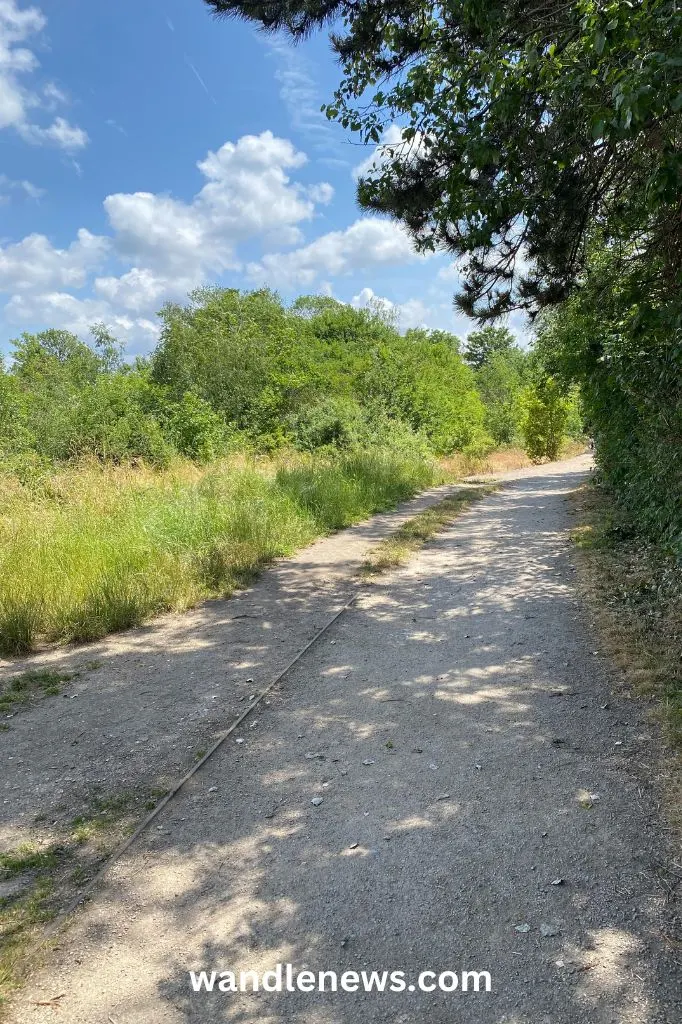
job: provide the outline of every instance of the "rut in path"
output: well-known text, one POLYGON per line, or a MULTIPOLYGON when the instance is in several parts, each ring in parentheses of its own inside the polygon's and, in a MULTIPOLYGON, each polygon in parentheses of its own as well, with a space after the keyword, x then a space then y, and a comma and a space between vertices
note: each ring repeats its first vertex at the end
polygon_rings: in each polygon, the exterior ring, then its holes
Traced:
POLYGON ((271 697, 169 805, 153 828, 108 872, 101 890, 77 917, 48 965, 21 996, 9 1018, 16 1023, 54 1021, 55 1010, 34 1003, 61 992, 59 1018, 73 1023, 178 1024, 356 1024, 361 1021, 448 1024, 674 1024, 682 1010, 679 972, 665 942, 668 909, 659 875, 666 858, 652 795, 636 765, 651 758, 652 739, 639 706, 612 692, 612 671, 599 654, 579 603, 571 564, 566 496, 586 476, 585 462, 578 461, 526 474, 472 508, 407 566, 371 587, 305 656, 271 697), (490 970, 493 992, 191 994, 188 970, 266 970, 280 962, 321 971, 401 970, 414 982, 421 971, 490 970))

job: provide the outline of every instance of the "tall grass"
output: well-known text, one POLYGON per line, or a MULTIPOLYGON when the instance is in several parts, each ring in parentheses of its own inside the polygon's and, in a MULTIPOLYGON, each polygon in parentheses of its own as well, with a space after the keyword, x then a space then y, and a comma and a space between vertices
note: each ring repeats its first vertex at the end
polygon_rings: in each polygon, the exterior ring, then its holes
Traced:
POLYGON ((39 643, 92 640, 139 623, 162 610, 186 608, 205 597, 228 594, 259 567, 276 557, 290 553, 320 535, 369 516, 443 479, 436 466, 412 457, 379 450, 336 457, 298 457, 277 463, 233 462, 202 469, 184 462, 164 471, 88 466, 66 471, 25 486, 9 476, 0 480, 0 652, 11 655, 31 650, 39 643))

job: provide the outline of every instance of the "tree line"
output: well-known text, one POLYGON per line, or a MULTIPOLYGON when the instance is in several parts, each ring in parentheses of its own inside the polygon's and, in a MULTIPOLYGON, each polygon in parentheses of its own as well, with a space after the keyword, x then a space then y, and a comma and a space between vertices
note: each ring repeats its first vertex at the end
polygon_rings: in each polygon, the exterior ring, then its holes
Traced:
POLYGON ((23 335, 12 343, 12 355, 0 373, 0 458, 5 467, 28 473, 32 467, 91 457, 114 462, 140 460, 162 466, 178 455, 205 462, 237 450, 271 451, 289 446, 302 451, 386 447, 429 456, 462 452, 479 456, 497 447, 524 443, 534 458, 555 457, 565 435, 582 431, 577 402, 550 379, 535 355, 518 347, 506 327, 486 327, 471 334, 465 347, 456 336, 445 331, 412 329, 401 335, 389 314, 379 308, 356 309, 328 297, 304 296, 287 306, 272 291, 211 288, 197 291, 185 305, 169 304, 162 311, 160 340, 152 355, 126 363, 121 347, 102 324, 94 326, 89 342, 61 329, 23 335))
POLYGON ((682 551, 682 5, 676 0, 320 0, 204 0, 218 16, 246 18, 269 31, 283 31, 296 40, 327 26, 342 78, 326 109, 327 116, 369 145, 380 144, 389 125, 402 128, 402 142, 381 147, 380 158, 357 186, 360 206, 397 218, 409 229, 419 250, 449 252, 463 269, 463 281, 455 300, 458 307, 483 322, 518 309, 537 322, 541 357, 566 386, 577 385, 595 443, 600 474, 622 516, 622 526, 682 551))

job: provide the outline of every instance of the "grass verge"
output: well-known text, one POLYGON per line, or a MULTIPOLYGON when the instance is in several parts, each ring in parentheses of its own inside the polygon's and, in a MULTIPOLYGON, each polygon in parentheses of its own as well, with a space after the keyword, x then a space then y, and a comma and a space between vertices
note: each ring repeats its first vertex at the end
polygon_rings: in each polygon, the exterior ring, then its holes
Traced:
POLYGON ((651 700, 661 723, 670 754, 666 768, 669 811, 676 827, 682 828, 682 782, 679 775, 682 762, 682 567, 668 554, 631 536, 624 535, 618 522, 614 519, 607 495, 593 485, 585 485, 572 496, 573 512, 578 522, 573 532, 582 589, 605 648, 622 672, 624 680, 633 693, 651 700))
POLYGON ((165 471, 91 466, 55 474, 27 487, 6 478, 0 481, 3 512, 0 516, 0 653, 12 655, 30 651, 40 644, 92 640, 137 624, 163 610, 182 610, 209 596, 225 596, 244 583, 261 566, 310 542, 316 537, 359 521, 447 478, 440 466, 411 456, 378 450, 345 455, 283 458, 277 462, 225 463, 202 469, 184 462, 165 471))
POLYGON ((420 513, 406 522, 392 535, 374 546, 363 563, 360 573, 365 577, 371 577, 405 564, 411 556, 441 531, 451 524, 464 509, 496 489, 492 484, 474 488, 468 488, 446 498, 420 513))
POLYGON ((41 937, 41 926, 52 919, 93 876, 106 858, 135 826, 145 809, 154 806, 164 791, 151 790, 147 792, 126 792, 105 796, 94 794, 82 813, 66 824, 59 834, 46 833, 41 841, 24 842, 0 855, 0 1021, 4 1018, 9 999, 30 967, 29 955, 41 937))

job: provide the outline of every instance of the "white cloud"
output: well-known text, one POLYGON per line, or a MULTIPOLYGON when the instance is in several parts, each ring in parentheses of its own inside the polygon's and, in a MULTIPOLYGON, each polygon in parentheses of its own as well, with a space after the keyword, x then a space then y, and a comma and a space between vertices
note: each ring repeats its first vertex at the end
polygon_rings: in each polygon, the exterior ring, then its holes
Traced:
POLYGON ((249 276, 256 281, 266 280, 276 286, 291 287, 298 285, 309 286, 321 275, 342 275, 376 266, 401 264, 420 258, 415 251, 411 239, 403 227, 392 221, 366 217, 358 220, 344 230, 334 231, 321 236, 306 246, 287 253, 272 253, 265 255, 259 263, 251 263, 247 269, 249 276))
MULTIPOLYGON (((83 227, 68 247, 58 248, 43 234, 34 234, 0 249, 0 292, 7 293, 6 318, 10 324, 34 328, 39 325, 62 327, 84 334, 94 321, 103 320, 115 333, 138 349, 148 347, 159 332, 153 316, 167 300, 183 300, 195 286, 220 279, 227 270, 243 272, 239 250, 240 243, 259 241, 267 254, 246 268, 246 274, 255 284, 268 283, 289 288, 306 287, 330 294, 336 278, 380 268, 404 266, 429 258, 416 253, 410 236, 399 223, 375 217, 361 217, 344 229, 328 232, 289 251, 283 247, 300 239, 300 225, 314 218, 319 205, 331 202, 334 190, 327 183, 301 184, 294 176, 306 163, 306 157, 288 141, 267 132, 229 142, 197 163, 204 185, 190 200, 146 191, 108 195, 103 204, 111 229, 108 235, 94 235, 83 227)), ((417 296, 397 303, 377 295, 371 288, 363 288, 350 302, 357 308, 371 303, 394 313, 401 328, 424 325, 455 330, 455 319, 451 305, 437 298, 430 305, 417 296)), ((11 182, 0 177, 0 184, 37 199, 41 191, 29 182, 11 182)))
POLYGON ((371 308, 375 308, 390 312, 395 309, 395 304, 389 299, 376 295, 371 288, 365 287, 356 295, 352 297, 350 305, 356 309, 371 308))
POLYGON ((382 310, 394 317, 398 326, 403 330, 419 327, 428 327, 431 316, 431 311, 422 300, 415 298, 407 300, 403 303, 395 303, 387 298, 376 295, 371 288, 365 287, 351 299, 351 304, 355 309, 366 308, 372 308, 382 310))
POLYGON ((49 82, 43 87, 42 94, 47 109, 54 109, 61 105, 65 105, 68 101, 68 97, 65 92, 61 89, 53 82, 49 82))
MULTIPOLYGON (((330 202, 334 190, 326 183, 305 186, 290 180, 290 172, 304 166, 307 157, 286 140, 265 132, 258 136, 244 136, 235 143, 229 142, 197 163, 206 183, 190 201, 148 192, 109 195, 103 203, 113 234, 97 237, 83 228, 68 249, 57 249, 44 235, 34 234, 0 250, 0 292, 8 292, 7 316, 15 323, 22 321, 82 329, 90 319, 103 319, 123 337, 148 337, 153 316, 167 299, 182 300, 193 288, 240 266, 235 251, 238 243, 260 237, 271 244, 285 245, 301 241, 299 223, 313 218, 318 204, 330 202), (126 269, 121 273, 95 273, 115 259, 126 269), (88 286, 91 296, 81 299, 67 293, 88 286)), ((37 196, 38 190, 28 182, 11 184, 22 187, 27 194, 37 196)))
POLYGON ((101 236, 95 236, 85 229, 80 229, 77 238, 67 250, 55 249, 44 235, 34 234, 27 236, 20 242, 0 249, 0 291, 8 292, 35 293, 44 289, 61 288, 80 288, 85 285, 89 272, 101 265, 108 253, 109 240, 101 236))
MULTIPOLYGON (((14 193, 18 192, 31 199, 37 201, 45 195, 46 191, 27 180, 18 181, 10 178, 6 175, 0 173, 0 189, 4 189, 14 193)), ((10 196, 4 195, 2 200, 7 201, 10 196)))
POLYGON ((96 278, 93 286, 96 294, 110 304, 112 308, 120 308, 135 315, 148 314, 151 310, 156 310, 166 301, 173 298, 182 300, 198 282, 190 278, 169 278, 156 275, 148 269, 135 267, 120 277, 112 276, 96 278))
POLYGON ((85 147, 89 141, 89 137, 83 129, 72 125, 62 117, 57 117, 51 125, 45 128, 32 124, 25 124, 16 126, 25 141, 38 144, 53 143, 68 152, 74 152, 85 147))
POLYGON ((46 194, 46 190, 33 184, 27 180, 22 180, 19 184, 29 198, 37 201, 46 194))
POLYGON ((175 272, 197 279, 207 270, 217 273, 239 267, 233 251, 237 243, 257 235, 266 235, 282 244, 293 244, 301 239, 298 223, 313 217, 316 203, 330 201, 332 188, 324 182, 307 189, 290 181, 287 171, 301 167, 307 160, 290 142, 267 131, 258 136, 244 136, 235 143, 229 142, 197 164, 207 182, 190 203, 170 197, 146 192, 108 196, 104 205, 116 237, 116 246, 120 254, 164 274, 175 272))
POLYGON ((303 135, 318 152, 333 149, 333 127, 321 110, 321 98, 314 79, 314 67, 298 48, 279 35, 265 37, 264 41, 269 52, 278 62, 275 78, 280 87, 280 96, 287 109, 291 123, 295 130, 303 135))
POLYGON ((26 120, 27 110, 31 103, 31 98, 21 83, 21 77, 35 70, 38 63, 31 51, 18 45, 32 35, 42 30, 47 21, 37 8, 19 9, 13 0, 0 0, 0 128, 23 125, 26 120))
POLYGON ((8 323, 19 325, 42 323, 66 329, 86 338, 91 325, 103 321, 119 339, 132 344, 133 348, 146 348, 158 338, 159 326, 146 316, 132 316, 114 308, 106 301, 94 298, 80 299, 67 292, 52 291, 35 296, 14 295, 5 307, 5 317, 8 323))
POLYGON ((319 184, 310 186, 306 189, 306 193, 312 202, 324 205, 328 205, 334 197, 334 189, 329 183, 321 183, 319 184))
POLYGON ((351 305, 356 308, 373 307, 391 314, 395 319, 398 328, 404 331, 410 328, 422 328, 444 330, 463 338, 477 326, 475 322, 462 314, 455 313, 451 302, 435 301, 427 303, 420 298, 411 298, 401 303, 378 295, 369 287, 365 287, 351 299, 351 305))
POLYGON ((460 272, 456 263, 453 263, 441 268, 437 274, 437 279, 449 282, 455 282, 459 280, 460 272))
POLYGON ((28 142, 40 144, 54 144, 71 152, 87 144, 88 136, 83 130, 69 124, 63 117, 57 117, 49 127, 41 127, 30 120, 30 112, 42 108, 52 110, 67 99, 64 94, 54 83, 47 83, 39 92, 27 87, 26 80, 39 68, 39 63, 33 52, 21 44, 41 31, 46 26, 46 18, 37 7, 20 8, 14 0, 0 0, 0 129, 13 128, 28 142))

